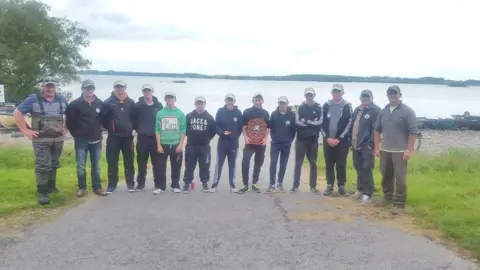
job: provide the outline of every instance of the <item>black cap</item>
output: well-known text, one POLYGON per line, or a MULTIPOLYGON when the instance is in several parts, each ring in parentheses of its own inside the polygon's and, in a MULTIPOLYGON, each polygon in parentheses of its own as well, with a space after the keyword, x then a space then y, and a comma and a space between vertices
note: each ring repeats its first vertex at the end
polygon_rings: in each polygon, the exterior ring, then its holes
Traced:
POLYGON ((389 92, 395 92, 399 94, 401 94, 401 92, 400 87, 396 85, 394 85, 390 86, 387 90, 387 94, 389 92))
POLYGON ((82 89, 86 88, 91 87, 95 89, 95 82, 94 84, 93 80, 87 79, 83 81, 82 84, 82 89))
POLYGON ((367 89, 366 89, 362 91, 360 96, 362 97, 363 96, 368 96, 372 98, 373 98, 373 94, 371 90, 367 89))

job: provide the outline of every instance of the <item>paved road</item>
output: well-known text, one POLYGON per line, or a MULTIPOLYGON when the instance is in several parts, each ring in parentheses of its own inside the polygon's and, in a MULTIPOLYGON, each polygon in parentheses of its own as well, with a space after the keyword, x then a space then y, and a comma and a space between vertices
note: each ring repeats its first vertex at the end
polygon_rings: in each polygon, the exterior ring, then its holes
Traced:
MULTIPOLYGON (((106 198, 97 198, 71 210, 52 222, 34 226, 23 240, 7 248, 5 253, 0 256, 0 269, 88 269, 239 269, 459 269, 475 269, 475 265, 458 257, 452 252, 422 237, 410 235, 388 226, 383 226, 344 210, 331 206, 330 199, 310 194, 305 183, 300 194, 270 195, 249 193, 241 195, 228 193, 227 179, 223 177, 220 184, 220 191, 215 194, 204 194, 197 190, 187 195, 168 192, 157 196, 148 191, 130 194, 123 187, 116 193, 106 198)), ((267 185, 269 161, 267 157, 262 174, 261 185, 264 189, 267 185)), ((293 162, 289 162, 286 187, 292 185, 293 162)), ((240 168, 237 181, 241 181, 240 168)), ((339 198, 336 200, 351 200, 348 198, 339 198)), ((222 175, 227 176, 225 167, 222 175)))

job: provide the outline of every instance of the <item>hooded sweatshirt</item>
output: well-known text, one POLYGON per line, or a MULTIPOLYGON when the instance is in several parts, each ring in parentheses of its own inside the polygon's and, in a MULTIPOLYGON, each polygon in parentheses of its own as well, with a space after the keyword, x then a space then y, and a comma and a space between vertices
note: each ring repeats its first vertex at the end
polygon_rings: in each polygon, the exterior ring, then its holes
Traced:
POLYGON ((161 138, 161 144, 168 145, 175 145, 180 143, 181 134, 186 134, 186 118, 184 113, 179 109, 177 107, 171 108, 167 106, 161 110, 157 113, 156 118, 155 126, 156 134, 159 134, 161 138))
POLYGON ((133 99, 129 98, 126 93, 122 98, 118 98, 113 91, 110 97, 104 101, 104 103, 108 109, 108 117, 104 126, 108 131, 108 135, 113 135, 121 137, 130 137, 134 135, 132 133, 133 129, 133 123, 134 109, 135 103, 133 99))
POLYGON ((227 140, 238 140, 242 132, 242 128, 243 120, 242 112, 239 110, 237 106, 233 106, 233 110, 228 110, 226 105, 219 109, 216 114, 215 120, 217 133, 220 139, 227 140), (227 131, 232 133, 229 135, 225 135, 224 132, 227 131))
POLYGON ((159 111, 163 109, 163 105, 158 101, 157 97, 153 96, 152 99, 153 103, 152 105, 148 105, 145 100, 145 97, 140 97, 138 101, 135 105, 135 109, 133 121, 133 126, 136 131, 139 135, 148 136, 155 136, 155 126, 156 116, 159 111))
POLYGON ((216 129, 215 122, 213 116, 206 111, 199 113, 196 109, 186 115, 187 128, 186 135, 188 139, 187 141, 187 145, 208 145, 216 133, 216 129))
POLYGON ((291 143, 295 137, 296 130, 295 121, 295 114, 290 107, 287 108, 287 112, 283 114, 280 112, 278 107, 271 115, 270 122, 270 134, 273 143, 291 143))

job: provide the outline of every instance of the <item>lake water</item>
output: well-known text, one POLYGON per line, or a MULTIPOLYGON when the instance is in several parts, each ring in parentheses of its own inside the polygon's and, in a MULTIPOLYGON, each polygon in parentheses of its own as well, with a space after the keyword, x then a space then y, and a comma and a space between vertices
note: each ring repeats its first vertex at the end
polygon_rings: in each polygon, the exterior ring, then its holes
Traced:
MULTIPOLYGON (((177 106, 187 113, 194 109, 193 101, 196 96, 203 95, 207 100, 207 110, 214 115, 219 107, 223 106, 225 93, 231 92, 235 94, 239 108, 243 110, 252 105, 251 100, 254 93, 261 93, 264 97, 264 108, 271 112, 275 109, 278 96, 284 95, 288 97, 291 104, 299 104, 303 99, 303 92, 306 87, 313 87, 317 94, 316 101, 322 103, 331 98, 330 90, 333 83, 315 82, 295 82, 261 81, 227 80, 148 77, 93 75, 81 75, 82 80, 88 78, 94 80, 97 86, 96 95, 102 99, 106 99, 113 89, 113 81, 119 79, 127 82, 127 92, 136 102, 141 95, 141 84, 151 84, 155 89, 155 94, 163 103, 163 96, 166 91, 174 91, 177 95, 177 106), (170 83, 174 80, 185 80, 187 83, 170 83)), ((403 101, 414 109, 418 116, 435 117, 449 117, 453 114, 462 114, 465 110, 475 115, 480 115, 480 87, 457 88, 435 85, 425 85, 399 84, 403 95, 403 101)), ((375 103, 382 107, 388 103, 386 92, 389 84, 375 83, 343 83, 345 90, 344 98, 355 106, 359 105, 359 96, 362 89, 372 89, 375 103)), ((75 99, 81 94, 80 83, 62 87, 62 90, 72 91, 75 99)))

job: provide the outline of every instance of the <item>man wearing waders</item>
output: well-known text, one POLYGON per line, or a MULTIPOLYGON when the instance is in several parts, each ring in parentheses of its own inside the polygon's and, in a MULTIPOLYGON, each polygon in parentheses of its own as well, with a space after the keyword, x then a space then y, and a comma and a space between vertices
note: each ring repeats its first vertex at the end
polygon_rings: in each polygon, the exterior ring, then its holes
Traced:
POLYGON ((41 93, 29 95, 15 110, 14 115, 18 127, 25 136, 32 140, 35 157, 35 170, 38 198, 38 203, 42 205, 48 204, 50 201, 48 194, 58 192, 56 185, 56 178, 57 170, 60 166, 59 160, 63 150, 64 140, 64 136, 67 132, 65 125, 65 111, 68 104, 64 97, 56 94, 56 80, 52 77, 47 77, 42 80, 41 93), (27 126, 24 114, 30 113, 32 117, 31 127, 27 126))
POLYGON ((353 114, 352 143, 353 163, 357 173, 357 190, 354 195, 356 199, 361 199, 362 204, 367 204, 371 201, 374 185, 373 176, 373 172, 375 160, 374 153, 374 135, 377 116, 380 111, 380 107, 373 103, 373 95, 371 90, 366 89, 361 92, 360 99, 361 104, 356 108, 353 114))
POLYGON ((295 159, 294 184, 291 192, 296 193, 298 191, 303 163, 305 156, 306 156, 310 166, 310 174, 309 183, 311 192, 317 194, 318 192, 317 187, 317 167, 318 145, 318 141, 323 119, 322 112, 322 106, 314 100, 315 96, 315 90, 312 88, 305 88, 304 95, 306 99, 298 108, 296 112, 296 117, 297 137, 295 145, 295 159))
POLYGON ((216 128, 214 118, 205 110, 206 100, 204 97, 200 96, 195 98, 194 102, 196 109, 186 115, 186 133, 187 141, 185 153, 185 162, 184 183, 183 192, 188 193, 194 177, 194 172, 198 160, 200 179, 202 183, 202 192, 209 192, 208 182, 210 179, 210 155, 211 151, 210 146, 210 142, 216 134, 216 128))
POLYGON ((270 134, 272 141, 271 140, 270 157, 271 161, 270 166, 270 184, 266 191, 268 193, 275 191, 277 189, 282 192, 284 191, 283 184, 284 177, 290 153, 291 145, 296 133, 295 118, 295 114, 289 106, 288 108, 288 98, 284 96, 278 97, 278 108, 271 114, 270 123, 270 134), (276 186, 276 178, 277 164, 279 157, 280 159, 278 178, 278 186, 276 186))
POLYGON ((351 104, 347 101, 343 99, 344 89, 342 84, 334 84, 331 91, 332 99, 326 102, 323 106, 323 114, 324 118, 322 126, 323 144, 324 155, 326 171, 327 187, 323 195, 330 196, 334 190, 335 174, 336 169, 336 174, 338 189, 338 193, 342 196, 348 196, 349 194, 345 187, 346 180, 346 168, 348 153, 351 146, 351 131, 353 110, 351 104))
POLYGON ((142 96, 135 105, 134 119, 133 124, 137 134, 137 143, 136 147, 137 155, 137 162, 138 170, 136 191, 142 191, 145 187, 147 171, 147 165, 149 157, 150 156, 152 167, 154 184, 160 176, 160 155, 157 150, 155 134, 155 126, 156 116, 159 111, 163 109, 163 105, 158 101, 157 97, 153 96, 154 89, 151 85, 146 84, 142 86, 142 96))
POLYGON ((124 173, 127 186, 128 192, 134 192, 134 177, 135 173, 134 166, 134 153, 133 130, 133 118, 135 102, 126 94, 126 84, 122 81, 117 80, 113 83, 114 90, 109 98, 104 101, 109 110, 108 115, 110 116, 106 123, 105 127, 108 131, 108 135, 106 143, 106 155, 108 167, 108 184, 107 193, 113 193, 116 189, 119 178, 118 173, 118 164, 120 151, 122 152, 124 164, 124 173))
POLYGON ((209 192, 215 193, 220 179, 223 166, 226 158, 228 159, 229 175, 228 173, 229 181, 230 191, 234 193, 238 191, 235 185, 236 161, 239 145, 239 138, 242 132, 243 122, 242 113, 235 104, 236 100, 234 94, 230 93, 225 96, 225 105, 218 110, 215 117, 216 129, 217 134, 219 137, 217 145, 217 159, 215 167, 213 183, 209 192))

